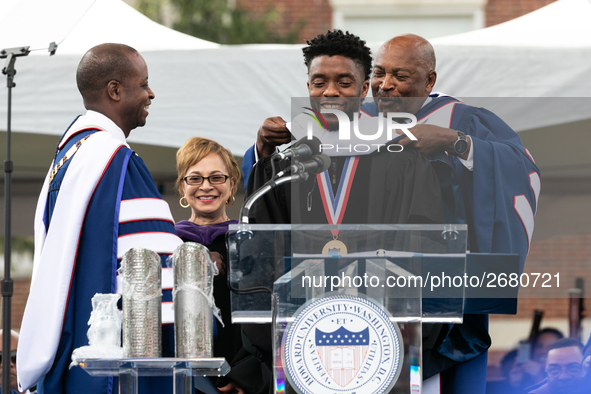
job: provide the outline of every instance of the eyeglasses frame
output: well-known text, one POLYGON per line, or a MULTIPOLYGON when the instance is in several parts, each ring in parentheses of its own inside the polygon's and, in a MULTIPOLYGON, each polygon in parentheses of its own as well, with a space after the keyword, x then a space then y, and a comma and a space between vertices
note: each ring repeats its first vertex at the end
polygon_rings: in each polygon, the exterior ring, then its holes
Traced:
POLYGON ((572 371, 572 374, 568 369, 568 367, 572 365, 576 365, 576 363, 570 363, 564 366, 552 364, 550 367, 560 367, 560 371, 556 374, 554 372, 550 373, 551 369, 546 367, 545 371, 548 376, 553 378, 558 377, 564 372, 568 375, 573 377, 577 375, 577 374, 581 374, 583 370, 582 365, 579 365, 579 371, 572 371))
POLYGON ((197 184, 189 184, 187 178, 192 177, 191 175, 186 177, 182 178, 185 183, 189 186, 202 186, 206 179, 211 185, 218 185, 225 184, 230 177, 229 175, 221 174, 215 174, 207 177, 200 176, 203 178, 203 179, 201 183, 197 184), (220 183, 212 183, 209 178, 214 177, 216 176, 221 176, 225 177, 224 182, 220 183))

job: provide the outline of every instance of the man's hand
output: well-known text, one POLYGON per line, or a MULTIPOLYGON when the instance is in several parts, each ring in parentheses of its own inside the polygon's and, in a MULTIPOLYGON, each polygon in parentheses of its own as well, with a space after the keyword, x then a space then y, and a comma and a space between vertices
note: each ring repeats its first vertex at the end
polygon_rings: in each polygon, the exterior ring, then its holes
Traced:
POLYGON ((257 134, 256 147, 259 158, 262 158, 274 154, 276 147, 290 142, 292 138, 291 134, 285 126, 286 122, 282 117, 272 117, 266 119, 260 127, 257 134))
MULTIPOLYGON (((411 146, 417 149, 426 156, 429 156, 442 151, 454 152, 454 143, 458 140, 458 135, 455 130, 432 125, 421 124, 411 128, 409 130, 417 139, 417 141, 410 140, 410 137, 405 137, 397 143, 403 146, 411 146)), ((468 149, 460 158, 467 159, 471 144, 471 140, 469 136, 467 137, 468 149)), ((396 129, 396 133, 403 134, 402 130, 396 129)))
POLYGON ((218 276, 219 275, 225 275, 226 271, 226 266, 223 260, 223 256, 219 253, 214 251, 215 252, 210 252, 210 256, 213 263, 214 262, 219 272, 218 276))
POLYGON ((229 382, 226 386, 222 387, 218 387, 219 391, 224 393, 239 394, 245 394, 245 392, 233 382, 229 382))

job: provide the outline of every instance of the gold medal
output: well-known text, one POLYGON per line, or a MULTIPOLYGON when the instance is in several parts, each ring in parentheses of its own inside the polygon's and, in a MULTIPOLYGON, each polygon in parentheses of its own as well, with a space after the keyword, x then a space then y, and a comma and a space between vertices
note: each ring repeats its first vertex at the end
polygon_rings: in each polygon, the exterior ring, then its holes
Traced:
POLYGON ((345 244, 341 241, 335 238, 324 245, 322 252, 323 255, 343 255, 347 254, 347 248, 345 244))
MULTIPOLYGON (((328 224, 333 225, 338 225, 342 223, 345 211, 347 206, 349 193, 352 185, 359 157, 348 157, 345 161, 336 195, 334 195, 327 170, 321 174, 317 174, 317 181, 328 224)), ((337 239, 339 231, 338 228, 330 231, 334 238, 323 246, 322 255, 338 256, 347 254, 347 247, 343 242, 337 239)))

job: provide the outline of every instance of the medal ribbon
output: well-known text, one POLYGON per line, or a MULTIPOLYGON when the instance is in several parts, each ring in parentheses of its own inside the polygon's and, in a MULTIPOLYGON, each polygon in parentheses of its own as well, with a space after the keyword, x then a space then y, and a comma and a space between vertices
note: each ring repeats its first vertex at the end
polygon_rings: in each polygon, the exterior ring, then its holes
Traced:
MULTIPOLYGON (((317 179, 320 193, 326 216, 329 224, 341 224, 348 201, 349 195, 358 163, 359 157, 347 157, 336 193, 336 196, 333 196, 332 188, 330 182, 328 171, 322 173, 317 175, 317 179)), ((338 230, 330 230, 335 238, 338 234, 338 230)))

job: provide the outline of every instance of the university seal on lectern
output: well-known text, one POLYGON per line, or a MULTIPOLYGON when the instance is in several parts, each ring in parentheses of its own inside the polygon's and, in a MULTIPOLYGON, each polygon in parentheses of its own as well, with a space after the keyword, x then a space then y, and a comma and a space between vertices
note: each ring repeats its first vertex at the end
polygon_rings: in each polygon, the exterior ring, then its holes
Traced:
POLYGON ((312 301, 299 310, 286 332, 284 345, 283 360, 287 377, 293 388, 302 393, 318 394, 327 393, 387 393, 393 386, 398 378, 403 361, 404 351, 400 331, 397 325, 391 322, 386 312, 378 305, 367 299, 358 297, 335 295, 312 301))

